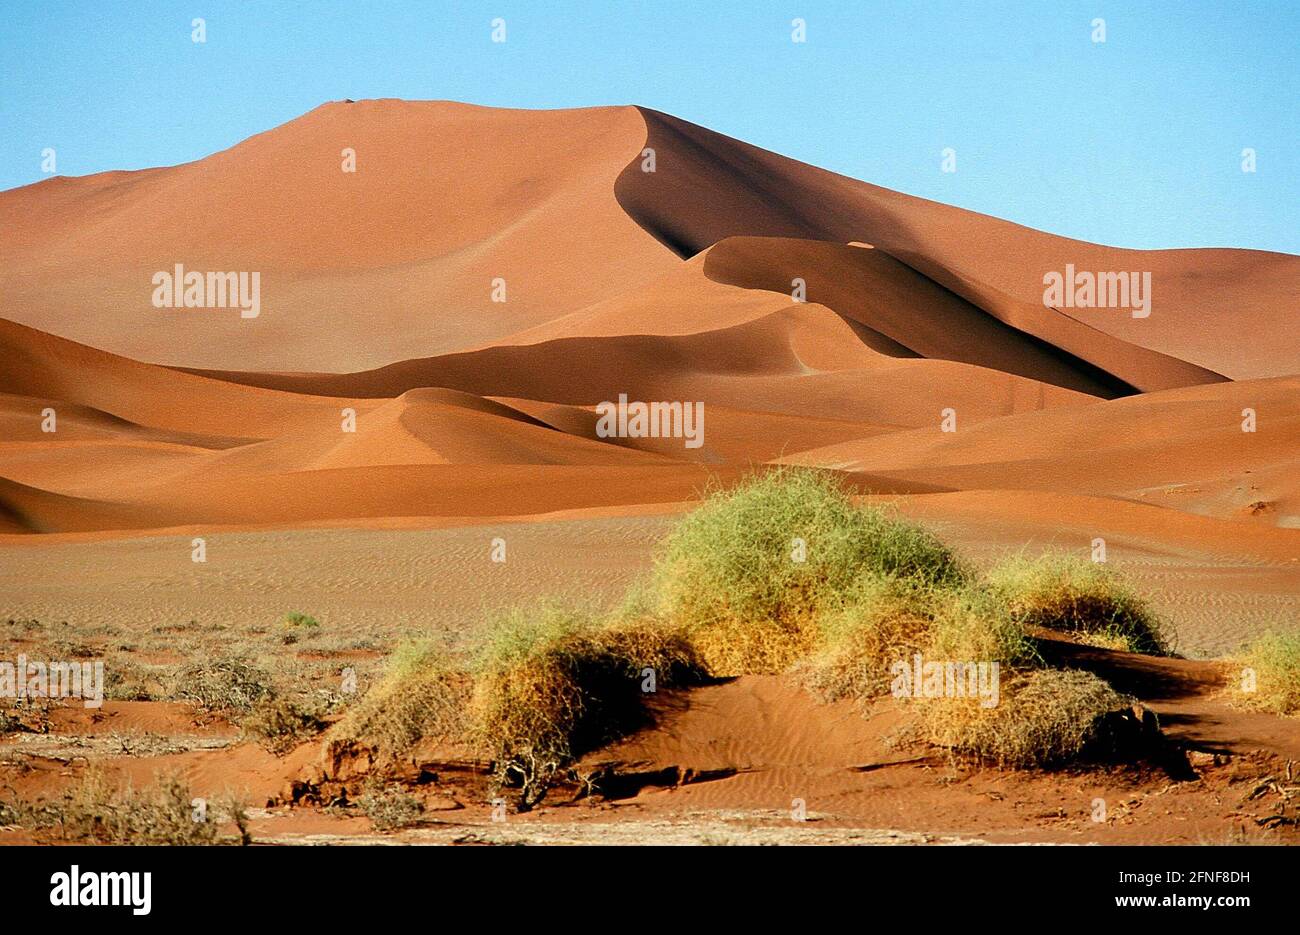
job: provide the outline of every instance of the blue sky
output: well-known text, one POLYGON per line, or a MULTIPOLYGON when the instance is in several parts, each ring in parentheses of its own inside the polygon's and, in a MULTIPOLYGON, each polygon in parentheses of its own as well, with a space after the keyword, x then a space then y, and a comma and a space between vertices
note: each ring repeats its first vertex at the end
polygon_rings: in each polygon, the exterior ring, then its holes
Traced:
POLYGON ((1128 247, 1239 246, 1299 253, 1300 5, 1293 0, 1141 3, 1114 0, 1010 2, 654 2, 256 2, 42 2, 9 0, 0 22, 0 189, 40 180, 42 149, 55 148, 61 175, 171 164, 202 157, 335 98, 452 99, 499 106, 549 107, 636 103, 657 108, 769 149, 871 182, 1079 238, 1128 247), (489 41, 493 17, 507 20, 506 43, 489 41), (791 19, 807 20, 807 43, 791 42, 791 19), (191 19, 206 19, 207 43, 191 42, 191 19), (957 172, 940 172, 943 149, 956 150, 957 172), (1256 150, 1257 172, 1241 172, 1241 151, 1256 150), (1105 19, 1106 42, 1093 43, 1091 21, 1105 19))

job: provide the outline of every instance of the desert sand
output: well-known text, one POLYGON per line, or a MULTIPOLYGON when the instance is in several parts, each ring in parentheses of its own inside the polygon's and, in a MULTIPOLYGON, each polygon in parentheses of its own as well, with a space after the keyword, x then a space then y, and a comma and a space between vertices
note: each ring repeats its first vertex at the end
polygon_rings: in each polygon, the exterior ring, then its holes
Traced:
MULTIPOLYGON (((1187 743, 1221 752, 1202 784, 1139 810, 1163 783, 1153 775, 1028 777, 978 772, 936 783, 932 763, 887 763, 879 719, 817 705, 778 679, 747 679, 696 693, 672 729, 608 754, 652 777, 621 802, 519 819, 530 840, 591 841, 627 817, 662 841, 793 839, 816 833, 784 821, 792 795, 813 801, 825 841, 1179 841, 1223 837, 1241 814, 1220 805, 1232 771, 1300 758, 1300 726, 1233 711, 1217 700, 1222 658, 1259 633, 1300 627, 1300 257, 1238 249, 1135 251, 1074 241, 835 175, 642 107, 520 112, 450 102, 336 101, 193 164, 48 181, 0 193, 0 579, 8 653, 81 645, 142 680, 244 643, 327 686, 349 665, 371 679, 399 638, 434 633, 456 646, 472 641, 487 611, 552 594, 608 605, 649 567, 656 541, 706 490, 769 463, 834 468, 864 500, 889 502, 948 537, 978 564, 1019 549, 1087 552, 1097 537, 1172 624, 1181 655, 1160 678, 1133 677, 1134 694, 1171 717, 1187 743), (232 308, 154 308, 150 276, 181 263, 188 269, 261 272, 261 314, 248 319, 232 308), (1044 306, 1043 275, 1066 268, 1151 272, 1151 313, 1044 306), (703 440, 601 436, 597 405, 620 398, 704 404, 703 440), (314 614, 328 635, 286 650, 269 630, 291 610, 314 614), (1099 787, 1134 803, 1114 834, 1088 825, 1089 802, 1099 787), (340 170, 342 149, 356 149, 357 172, 340 170), (193 538, 206 540, 207 562, 190 561, 193 538), (495 537, 510 549, 504 564, 489 559, 495 537)), ((258 813, 259 832, 271 838, 349 840, 373 837, 366 820, 288 808, 282 790, 315 754, 307 748, 279 758, 174 701, 114 699, 99 717, 65 714, 46 733, 0 740, 16 789, 52 788, 67 780, 78 743, 127 776, 175 764, 198 789, 237 787, 276 807, 258 813), (120 737, 154 738, 124 754, 120 737)), ((468 792, 426 838, 470 841, 507 839, 468 792)), ((1135 662, 1098 657, 1087 665, 1131 668, 1135 662)))

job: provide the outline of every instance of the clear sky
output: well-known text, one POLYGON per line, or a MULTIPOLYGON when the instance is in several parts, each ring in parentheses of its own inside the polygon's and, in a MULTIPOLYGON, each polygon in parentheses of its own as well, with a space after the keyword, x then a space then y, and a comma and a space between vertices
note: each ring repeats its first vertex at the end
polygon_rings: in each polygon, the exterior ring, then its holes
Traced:
POLYGON ((534 108, 636 103, 659 109, 774 151, 881 185, 1087 240, 1129 247, 1238 246, 1300 253, 1300 2, 1044 0, 1023 3, 844 0, 597 2, 288 2, 207 0, 67 3, 5 0, 0 28, 0 189, 40 180, 42 149, 55 148, 60 175, 181 163, 215 152, 332 99, 394 97, 534 108), (191 19, 206 19, 207 42, 191 42, 191 19), (791 42, 791 20, 806 20, 807 42, 791 42), (506 43, 492 43, 490 22, 506 20, 506 43), (1256 150, 1257 172, 1242 172, 1242 149, 1256 150), (943 149, 956 150, 956 173, 941 172, 943 149), (1106 42, 1092 41, 1093 19, 1105 19, 1106 42))

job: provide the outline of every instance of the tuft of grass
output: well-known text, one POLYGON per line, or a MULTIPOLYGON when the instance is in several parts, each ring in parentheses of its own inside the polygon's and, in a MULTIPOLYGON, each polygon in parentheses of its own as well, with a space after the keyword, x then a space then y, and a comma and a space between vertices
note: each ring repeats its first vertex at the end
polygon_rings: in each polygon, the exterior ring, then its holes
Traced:
POLYGON ((1035 559, 1015 555, 990 570, 984 579, 987 587, 1021 626, 1055 631, 1076 637, 1088 644, 1150 654, 1169 654, 1171 649, 1164 622, 1117 574, 1104 565, 1067 555, 1046 554, 1035 559))
POLYGON ((465 708, 469 695, 469 680, 443 648, 429 641, 415 641, 401 644, 395 649, 383 678, 358 702, 350 708, 331 733, 339 739, 360 741, 373 750, 379 759, 389 760, 402 756, 423 740, 454 742, 462 737, 466 729, 465 708))
POLYGON ((359 742, 376 753, 376 760, 401 756, 421 740, 447 741, 492 762, 499 783, 520 788, 520 808, 531 808, 576 758, 649 723, 646 690, 685 684, 701 677, 704 672, 685 637, 658 620, 625 614, 608 621, 552 602, 508 612, 497 621, 472 664, 462 668, 443 650, 424 642, 399 647, 383 680, 362 698, 329 733, 335 740, 359 742))
POLYGON ((282 627, 285 629, 302 629, 315 630, 319 628, 320 624, 318 620, 310 615, 294 611, 286 614, 282 620, 282 627))
POLYGON ((285 646, 297 643, 302 635, 312 635, 319 630, 320 624, 314 617, 300 612, 290 612, 285 615, 281 622, 282 636, 282 642, 285 646))
POLYGON ((857 579, 837 601, 818 615, 818 646, 809 657, 796 665, 796 676, 816 695, 826 701, 849 699, 864 701, 886 694, 891 683, 890 666, 897 660, 923 650, 929 642, 933 622, 931 600, 920 587, 907 581, 875 575, 865 575, 857 579))
POLYGON ((424 804, 417 798, 402 791, 400 787, 394 788, 385 788, 382 784, 376 783, 368 787, 358 799, 358 804, 363 812, 370 818, 375 829, 381 832, 393 831, 419 824, 423 820, 424 804))
POLYGON ((1095 741, 1100 740, 1103 719, 1132 707, 1134 700, 1115 691, 1106 681, 1089 672, 1064 669, 1038 669, 1021 673, 1000 688, 1000 704, 991 708, 982 707, 978 698, 943 698, 915 700, 922 738, 955 754, 990 760, 1001 766, 1017 768, 1049 767, 1076 759, 1095 741))
POLYGON ((858 508, 831 474, 806 469, 784 468, 758 473, 732 489, 713 491, 696 510, 686 516, 665 540, 651 580, 663 614, 684 627, 715 675, 779 672, 811 650, 816 638, 815 614, 822 605, 847 591, 860 576, 867 573, 914 579, 931 586, 957 587, 966 577, 957 557, 932 534, 882 508, 858 508), (795 555, 803 544, 802 561, 795 555))
POLYGON ((1007 665, 1027 665, 1039 662, 1036 650, 1024 627, 997 597, 982 588, 972 586, 960 589, 929 592, 930 610, 932 617, 931 640, 925 654, 937 660, 970 662, 997 662, 1007 665))
POLYGON ((240 720, 239 726, 246 734, 260 739, 269 750, 277 755, 281 755, 323 731, 327 727, 322 706, 313 702, 281 697, 267 697, 257 702, 249 714, 240 720))
POLYGON ((471 704, 471 737, 494 762, 499 781, 520 788, 520 808, 528 808, 540 800, 564 767, 578 757, 646 725, 651 718, 644 702, 651 677, 655 689, 689 683, 703 674, 693 649, 680 633, 656 620, 601 622, 587 614, 546 603, 535 610, 516 610, 501 618, 474 665, 474 686, 471 704))
POLYGON ((102 771, 93 769, 88 771, 58 799, 34 803, 20 802, 3 806, 6 821, 65 841, 120 845, 207 845, 227 843, 251 844, 244 805, 234 798, 213 808, 196 808, 196 800, 188 786, 177 776, 159 776, 151 786, 138 790, 131 785, 118 786, 102 771), (238 838, 222 836, 218 826, 227 821, 233 822, 239 834, 238 838))
POLYGON ((1269 632, 1256 639, 1237 657, 1241 670, 1236 681, 1229 685, 1229 699, 1240 707, 1286 716, 1300 715, 1300 634, 1282 634, 1269 632))
POLYGON ((174 677, 174 695, 208 712, 231 712, 247 714, 262 700, 274 697, 270 676, 262 669, 237 659, 225 659, 209 663, 190 666, 180 670, 174 677))
POLYGON ((901 579, 866 574, 818 615, 818 645, 808 658, 796 664, 795 671, 807 687, 824 700, 852 699, 864 702, 887 694, 894 678, 893 667, 900 662, 909 665, 917 652, 929 661, 1015 665, 1036 662, 1032 644, 1019 626, 989 594, 972 587, 953 589, 933 587, 913 579, 901 579))

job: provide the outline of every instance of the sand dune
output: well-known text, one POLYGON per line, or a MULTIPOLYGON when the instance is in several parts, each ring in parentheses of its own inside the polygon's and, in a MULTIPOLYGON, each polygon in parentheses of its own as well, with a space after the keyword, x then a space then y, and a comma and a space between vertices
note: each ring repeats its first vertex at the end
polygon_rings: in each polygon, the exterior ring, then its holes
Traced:
POLYGON ((337 412, 348 401, 327 401, 276 393, 182 373, 125 358, 0 319, 0 350, 7 364, 0 370, 0 392, 31 398, 35 407, 34 420, 45 404, 62 402, 95 409, 138 425, 183 432, 219 435, 238 439, 263 438, 294 425, 310 410, 337 412))
POLYGON ((844 442, 793 456, 793 461, 921 481, 956 489, 1049 490, 1105 494, 1207 515, 1251 517, 1276 525, 1300 527, 1300 378, 1291 377, 1171 390, 1049 413, 1024 413, 981 422, 954 434, 920 430, 844 442), (1254 432, 1242 431, 1242 412, 1253 408, 1258 418, 1254 432))
POLYGON ((238 369, 352 370, 480 344, 564 314, 670 269, 676 261, 621 210, 611 194, 615 177, 642 148, 645 126, 634 107, 542 112, 499 110, 452 103, 382 100, 329 104, 205 159, 175 167, 48 181, 0 194, 0 284, 7 318, 134 358, 163 363, 238 369), (250 321, 227 309, 156 309, 151 306, 151 275, 181 262, 187 269, 261 271, 262 312, 250 321), (492 282, 506 280, 506 303, 492 302, 492 282), (356 173, 343 172, 343 149, 356 151, 356 173))
MULTIPOLYGON (((935 415, 920 386, 943 386, 973 419, 1047 405, 1086 405, 1091 397, 959 363, 889 358, 863 346, 838 315, 819 305, 792 305, 742 325, 698 335, 568 339, 527 346, 493 348, 353 375, 193 374, 132 361, 6 322, 0 331, 13 358, 29 365, 8 378, 4 418, 16 431, 0 448, 0 475, 15 484, 0 493, 16 531, 71 532, 223 525, 282 525, 380 517, 516 515, 595 506, 613 507, 690 499, 712 478, 723 479, 779 456, 932 421, 935 415), (701 446, 688 449, 681 438, 600 438, 594 404, 623 392, 645 400, 699 396, 707 414, 701 446), (61 419, 55 432, 40 431, 41 414, 49 406, 61 419), (673 360, 679 365, 661 371, 645 364, 673 360), (350 409, 354 432, 343 428, 350 409)), ((931 484, 879 478, 875 487, 898 492, 936 489, 931 484)))
MULTIPOLYGON (((728 237, 706 253, 705 274, 721 281, 754 288, 787 292, 795 278, 803 281, 811 300, 827 306, 861 327, 855 329, 866 344, 892 356, 934 358, 970 363, 1024 376, 1098 396, 1113 396, 1129 390, 1128 386, 1092 364, 1042 340, 1038 334, 1014 329, 878 249, 805 240, 728 237)), ((1114 343, 1099 335, 1096 344, 1114 343)))
POLYGON ((1256 527, 1296 525, 1294 379, 1268 379, 1300 371, 1295 332, 1275 323, 1295 301, 1297 258, 1245 250, 1129 251, 1079 243, 840 177, 635 106, 548 112, 497 110, 443 102, 331 103, 190 165, 44 182, 1 194, 0 303, 0 472, 6 531, 78 532, 510 516, 676 502, 695 497, 703 484, 779 459, 834 465, 864 489, 904 494, 1031 490, 1148 503, 1256 527), (1151 317, 1043 307, 1042 274, 1070 263, 1084 269, 1152 271, 1151 317), (244 320, 236 309, 154 309, 149 276, 182 262, 187 268, 261 272, 263 313, 244 320), (696 446, 679 437, 601 437, 596 405, 621 398, 704 405, 704 431, 696 446), (1259 432, 1239 432, 1244 407, 1259 411, 1259 432), (42 432, 42 412, 57 411, 58 432, 42 432), (506 280, 506 302, 492 302, 493 278, 506 280), (643 148, 655 149, 655 172, 642 172, 643 148), (356 173, 342 171, 343 149, 355 150, 356 173), (939 431, 947 412, 957 416, 957 433, 939 431), (1249 328, 1269 340, 1229 340, 1249 328))
POLYGON ((1009 374, 942 360, 900 359, 870 349, 847 322, 822 305, 792 304, 761 317, 715 331, 681 335, 622 335, 599 338, 562 338, 523 346, 507 345, 396 364, 373 371, 347 375, 204 372, 212 377, 281 391, 352 397, 392 397, 419 386, 443 386, 478 395, 507 396, 588 406, 626 394, 632 399, 695 400, 734 408, 894 425, 937 423, 943 405, 962 405, 974 420, 1025 409, 1090 403, 1087 395, 1009 374))
MULTIPOLYGON (((1090 376, 1114 393, 1292 372, 1300 367, 1297 338, 1242 343, 1238 335, 1267 331, 1279 309, 1297 305, 1297 259, 1283 255, 1240 250, 1126 251, 1072 241, 857 182, 763 151, 657 112, 632 107, 555 111, 497 110, 450 102, 336 101, 202 160, 180 166, 51 180, 0 194, 0 278, 6 318, 137 359, 209 369, 349 371, 476 347, 542 329, 570 315, 602 317, 599 304, 673 272, 679 262, 730 236, 746 235, 869 244, 915 271, 921 294, 941 290, 1101 371, 1090 376), (1147 270, 1153 274, 1153 315, 1137 321, 1115 310, 1054 312, 1042 307, 1042 274, 1068 264, 1088 270, 1147 270), (262 278, 262 313, 247 321, 232 309, 156 309, 150 277, 179 263, 191 270, 258 271, 262 278), (643 147, 656 149, 656 172, 641 172, 643 147), (492 283, 506 281, 506 302, 493 302, 492 283), (356 172, 343 172, 344 150, 355 151, 356 172)), ((656 318, 706 319, 680 306, 631 319, 624 333, 645 331, 656 318)), ((719 320, 736 323, 735 308, 719 320)))
POLYGON ((648 130, 647 145, 658 153, 656 173, 645 173, 633 162, 619 176, 616 191, 620 204, 660 241, 680 256, 693 255, 727 237, 743 235, 868 243, 1008 324, 1046 340, 1141 390, 1212 381, 1217 373, 1233 378, 1276 376, 1300 371, 1300 338, 1293 332, 1268 340, 1242 341, 1243 334, 1275 334, 1279 308, 1296 308, 1300 295, 1300 257, 1259 251, 1224 249, 1133 251, 1086 243, 1039 232, 1002 220, 904 195, 800 163, 661 113, 642 108, 648 130), (1042 306, 1044 273, 1064 270, 1068 262, 1083 271, 1151 271, 1153 284, 1151 317, 1136 320, 1117 310, 1051 312, 1042 306), (1101 339, 1098 332, 1133 343, 1126 348, 1101 339))

